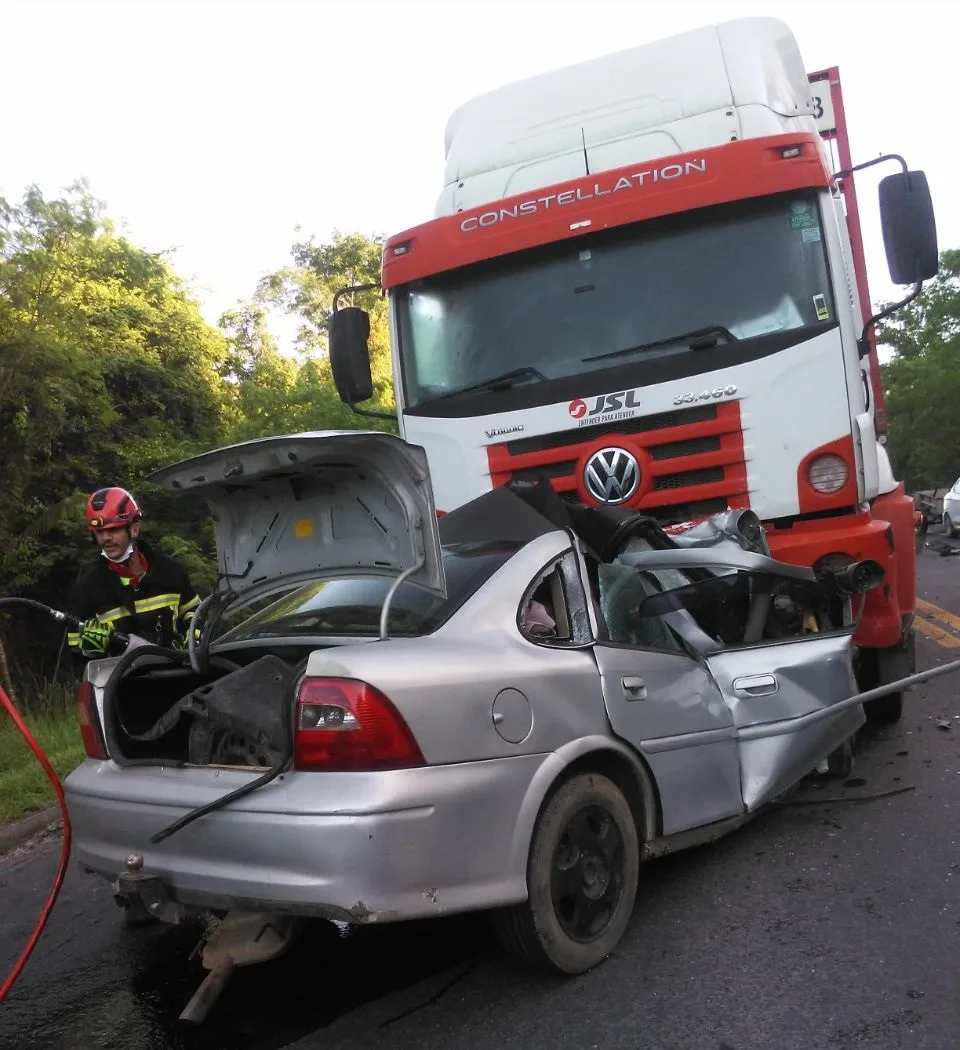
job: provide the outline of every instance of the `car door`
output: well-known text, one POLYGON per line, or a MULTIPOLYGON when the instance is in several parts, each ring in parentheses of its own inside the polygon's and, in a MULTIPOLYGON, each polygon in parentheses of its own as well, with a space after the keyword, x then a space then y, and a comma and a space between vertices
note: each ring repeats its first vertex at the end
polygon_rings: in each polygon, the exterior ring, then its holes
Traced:
POLYGON ((851 736, 865 721, 862 706, 847 707, 831 718, 806 725, 802 718, 849 697, 858 691, 852 668, 850 633, 840 632, 731 648, 711 654, 705 662, 723 692, 738 730, 743 801, 748 810, 755 810, 811 771, 819 761, 851 736))
MULTIPOLYGON (((850 737, 865 722, 862 707, 852 706, 822 718, 817 714, 858 692, 852 664, 852 623, 832 623, 828 593, 809 570, 782 564, 758 555, 702 552, 703 559, 714 562, 706 575, 673 570, 673 579, 661 570, 656 574, 664 589, 646 598, 636 613, 641 620, 674 618, 689 645, 702 656, 705 672, 720 691, 736 731, 743 802, 747 810, 755 810, 812 770, 830 752, 850 737)), ((639 557, 638 564, 692 563, 698 552, 684 551, 639 557)))
POLYGON ((636 609, 653 592, 649 575, 629 566, 603 564, 592 566, 591 581, 601 620, 598 641, 594 649, 606 708, 613 731, 641 751, 657 784, 661 802, 663 833, 667 835, 743 813, 737 733, 730 708, 703 661, 694 656, 665 616, 636 617, 636 609))

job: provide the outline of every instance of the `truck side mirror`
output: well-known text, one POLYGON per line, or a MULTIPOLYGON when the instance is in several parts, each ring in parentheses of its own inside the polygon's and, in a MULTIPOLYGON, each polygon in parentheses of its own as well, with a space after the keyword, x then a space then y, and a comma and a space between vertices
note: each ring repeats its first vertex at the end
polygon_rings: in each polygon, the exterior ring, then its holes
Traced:
POLYGON ((328 333, 329 355, 334 382, 340 399, 348 405, 369 400, 373 395, 373 390, 368 343, 370 331, 370 318, 367 312, 357 307, 345 307, 334 312, 329 316, 328 333))
POLYGON ((925 173, 921 171, 904 171, 886 177, 879 183, 879 204, 883 238, 891 280, 897 285, 914 285, 936 277, 939 267, 937 232, 933 205, 925 173))

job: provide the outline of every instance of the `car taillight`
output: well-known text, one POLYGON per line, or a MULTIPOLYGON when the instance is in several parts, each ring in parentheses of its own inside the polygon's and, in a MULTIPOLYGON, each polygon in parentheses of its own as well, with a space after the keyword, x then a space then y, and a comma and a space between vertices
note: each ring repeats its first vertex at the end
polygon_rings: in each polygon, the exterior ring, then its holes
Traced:
POLYGON ((80 685, 76 699, 76 714, 86 755, 91 759, 104 760, 108 757, 104 741, 97 709, 94 685, 88 681, 84 681, 80 685))
POLYGON ((808 482, 816 492, 823 494, 832 494, 838 492, 846 485, 849 478, 849 469, 846 462, 842 457, 832 454, 825 454, 813 459, 808 468, 808 482))
POLYGON ((303 680, 297 700, 295 730, 294 768, 303 771, 346 771, 394 769, 425 765, 424 758, 409 728, 390 700, 381 692, 365 682, 351 679, 307 677, 303 680))

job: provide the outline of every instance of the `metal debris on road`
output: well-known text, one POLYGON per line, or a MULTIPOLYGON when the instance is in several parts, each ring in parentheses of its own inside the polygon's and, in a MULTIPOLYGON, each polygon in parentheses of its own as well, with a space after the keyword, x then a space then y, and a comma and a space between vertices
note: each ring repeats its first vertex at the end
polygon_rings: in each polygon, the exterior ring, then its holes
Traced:
POLYGON ((942 557, 956 556, 960 555, 960 546, 955 546, 943 541, 927 541, 924 546, 928 549, 937 553, 942 557))

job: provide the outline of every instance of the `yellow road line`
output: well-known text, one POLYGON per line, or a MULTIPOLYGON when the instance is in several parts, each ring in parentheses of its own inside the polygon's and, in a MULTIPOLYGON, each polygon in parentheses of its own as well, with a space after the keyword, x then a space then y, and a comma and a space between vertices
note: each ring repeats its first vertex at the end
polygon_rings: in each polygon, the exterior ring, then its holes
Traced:
POLYGON ((960 639, 951 634, 942 628, 926 620, 917 615, 914 620, 914 627, 921 633, 935 641, 943 647, 952 648, 956 648, 960 647, 960 639))
POLYGON ((930 603, 918 598, 915 603, 918 611, 924 613, 929 618, 937 619, 955 630, 960 631, 960 616, 946 611, 930 603))

